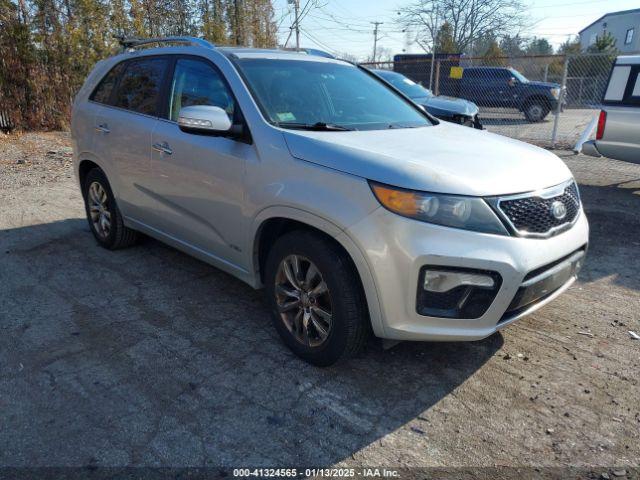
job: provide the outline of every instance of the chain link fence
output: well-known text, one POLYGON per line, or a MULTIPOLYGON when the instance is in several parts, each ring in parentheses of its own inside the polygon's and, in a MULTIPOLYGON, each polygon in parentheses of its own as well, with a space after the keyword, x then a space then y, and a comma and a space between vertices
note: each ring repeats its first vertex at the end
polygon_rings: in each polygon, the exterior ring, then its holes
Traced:
MULTIPOLYGON (((369 68, 391 70, 400 73, 427 88, 436 96, 454 97, 472 102, 478 106, 480 120, 486 130, 543 146, 572 147, 597 112, 607 84, 609 75, 616 56, 608 54, 580 54, 576 55, 565 55, 502 57, 495 58, 454 56, 438 59, 433 62, 428 58, 362 64, 369 68)), ((457 108, 454 102, 450 107, 457 108)))

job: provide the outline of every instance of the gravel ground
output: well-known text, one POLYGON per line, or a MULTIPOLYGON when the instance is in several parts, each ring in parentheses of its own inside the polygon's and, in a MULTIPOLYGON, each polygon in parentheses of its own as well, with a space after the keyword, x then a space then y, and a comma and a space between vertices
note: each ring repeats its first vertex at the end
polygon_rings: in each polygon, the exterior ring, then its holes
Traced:
POLYGON ((553 467, 574 466, 589 469, 595 479, 602 473, 636 479, 640 459, 640 340, 633 340, 628 330, 640 333, 640 213, 640 166, 557 152, 576 174, 592 229, 590 251, 579 282, 557 300, 493 337, 474 343, 403 343, 385 352, 373 345, 364 355, 340 367, 319 370, 298 360, 277 340, 260 294, 230 276, 151 239, 124 251, 109 252, 97 247, 84 220, 80 194, 71 173, 68 134, 55 133, 0 137, 0 466, 224 466, 314 466, 475 467, 482 466, 553 467))

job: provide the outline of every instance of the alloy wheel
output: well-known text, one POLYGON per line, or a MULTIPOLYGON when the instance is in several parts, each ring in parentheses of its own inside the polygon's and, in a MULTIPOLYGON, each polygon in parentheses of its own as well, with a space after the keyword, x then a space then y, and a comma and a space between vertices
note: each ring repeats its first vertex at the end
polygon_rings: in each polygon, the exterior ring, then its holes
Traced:
POLYGON ((316 265, 305 257, 293 254, 284 258, 279 264, 275 280, 275 294, 279 315, 285 326, 297 341, 308 347, 317 347, 323 344, 329 336, 333 322, 332 304, 329 289, 316 265))
POLYGON ((94 229, 101 238, 106 239, 109 235, 111 231, 111 213, 108 207, 108 196, 104 187, 98 182, 92 182, 88 191, 88 196, 89 212, 94 229))

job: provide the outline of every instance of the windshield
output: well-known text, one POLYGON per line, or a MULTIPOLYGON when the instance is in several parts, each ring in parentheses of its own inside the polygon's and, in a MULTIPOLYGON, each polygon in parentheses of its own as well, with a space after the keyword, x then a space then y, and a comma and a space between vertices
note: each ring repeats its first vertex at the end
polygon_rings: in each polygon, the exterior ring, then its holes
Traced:
POLYGON ((419 84, 400 74, 392 73, 379 73, 380 76, 410 98, 431 97, 433 93, 419 84))
POLYGON ((523 83, 529 83, 529 80, 521 74, 521 73, 514 69, 509 69, 509 70, 513 76, 514 77, 520 82, 523 83))
POLYGON ((335 131, 344 130, 371 130, 418 127, 431 125, 427 117, 412 105, 372 76, 349 64, 313 61, 258 59, 238 59, 238 64, 252 91, 254 98, 269 121, 284 128, 309 128, 335 131))

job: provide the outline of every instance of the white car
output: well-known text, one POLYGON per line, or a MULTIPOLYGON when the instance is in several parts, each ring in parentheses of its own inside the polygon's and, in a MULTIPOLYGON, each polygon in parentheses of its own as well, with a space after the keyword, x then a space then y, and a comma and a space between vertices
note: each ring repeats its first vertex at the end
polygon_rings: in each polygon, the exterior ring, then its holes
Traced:
POLYGON ((182 37, 126 42, 127 52, 97 64, 74 102, 72 123, 75 169, 84 196, 89 224, 98 243, 111 250, 133 244, 141 231, 226 271, 257 289, 264 287, 277 331, 296 354, 315 365, 328 365, 359 352, 371 332, 382 339, 442 341, 482 339, 543 305, 565 291, 575 279, 587 249, 588 226, 575 182, 564 162, 548 151, 494 134, 439 121, 365 69, 339 60, 295 52, 215 47, 203 40, 182 37), (153 42, 161 48, 137 48, 153 42))

